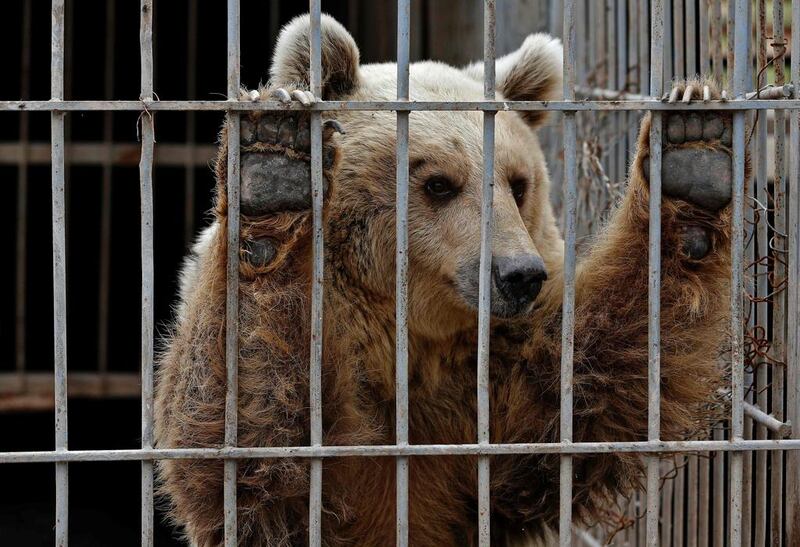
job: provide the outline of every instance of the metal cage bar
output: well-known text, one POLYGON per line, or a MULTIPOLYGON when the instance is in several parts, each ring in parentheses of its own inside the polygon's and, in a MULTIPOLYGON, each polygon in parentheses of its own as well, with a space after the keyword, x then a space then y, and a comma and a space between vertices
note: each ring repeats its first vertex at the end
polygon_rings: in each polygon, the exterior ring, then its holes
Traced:
MULTIPOLYGON (((409 112, 397 112, 396 117, 397 128, 396 169, 396 348, 396 445, 407 446, 409 441, 408 420, 409 399, 408 376, 408 325, 407 308, 408 286, 408 208, 409 174, 409 112)), ((397 101, 410 99, 409 76, 410 38, 410 0, 397 0, 397 101)), ((396 542, 399 547, 407 547, 409 542, 409 462, 407 457, 398 457, 396 461, 396 542)))
MULTIPOLYGON (((147 107, 149 111, 217 111, 250 112, 301 110, 314 112, 337 111, 477 111, 493 112, 506 111, 551 111, 572 112, 595 111, 698 111, 775 110, 800 110, 800 98, 725 100, 671 104, 654 97, 616 100, 544 101, 498 101, 494 100, 470 101, 319 101, 309 106, 268 101, 223 101, 211 100, 183 101, 169 100, 155 101, 147 107)), ((140 101, 61 100, 47 101, 0 101, 0 111, 38 111, 59 112, 82 111, 144 111, 140 101)), ((792 85, 785 90, 792 91, 796 88, 792 85)))
MULTIPOLYGON (((479 445, 489 445, 490 439, 489 376, 491 304, 492 252, 494 185, 495 123, 495 113, 483 112, 483 165, 481 215, 481 235, 479 281, 478 337, 477 380, 477 440, 479 445)), ((484 0, 484 22, 483 33, 484 55, 484 96, 486 100, 495 100, 495 34, 496 30, 495 7, 495 0, 484 0)), ((478 538, 480 547, 489 547, 491 535, 490 524, 491 519, 490 470, 489 456, 485 455, 478 459, 478 538)))
MULTIPOLYGON (((323 265, 324 261, 323 222, 323 186, 321 112, 312 112, 310 119, 311 149, 311 185, 312 191, 313 239, 312 247, 313 257, 311 316, 310 367, 309 384, 310 394, 310 442, 313 447, 321 447, 323 438, 322 425, 321 378, 323 343, 323 265)), ((313 458, 310 465, 309 517, 309 547, 320 547, 322 540, 322 459, 313 458)), ((321 33, 321 7, 320 0, 310 0, 310 78, 311 92, 318 98, 322 97, 321 33)))
MULTIPOLYGON (((225 347, 226 387, 224 441, 225 447, 236 447, 238 439, 238 402, 239 282, 240 175, 240 118, 238 113, 228 111, 227 116, 227 219, 226 296, 225 347)), ((239 96, 240 78, 240 0, 227 0, 227 89, 228 101, 236 100, 239 96)), ((223 466, 223 497, 224 543, 226 547, 236 547, 238 543, 237 510, 237 462, 233 459, 225 459, 223 466)))
MULTIPOLYGON (((733 117, 733 175, 731 249, 731 381, 732 397, 730 441, 742 440, 744 435, 744 358, 743 307, 744 285, 743 281, 744 261, 744 204, 746 139, 745 122, 745 112, 734 112, 733 117)), ((735 0, 733 25, 734 31, 734 69, 732 77, 732 92, 738 98, 743 98, 748 88, 749 69, 749 47, 750 31, 748 23, 749 0, 735 0)), ((743 481, 743 452, 735 451, 730 454, 729 482, 730 486, 729 531, 731 545, 742 545, 743 481)))
MULTIPOLYGON (((649 139, 650 159, 649 210, 648 326, 648 441, 655 443, 660 439, 660 318, 661 254, 661 136, 662 119, 660 113, 652 113, 649 139)), ((651 4, 651 52, 650 93, 655 97, 660 97, 663 91, 664 69, 664 31, 665 7, 662 0, 653 0, 651 4)), ((659 488, 659 458, 650 455, 647 459, 647 511, 646 515, 647 527, 647 546, 654 547, 658 546, 659 488)))
MULTIPOLYGON (((27 389, 26 366, 26 291, 27 259, 26 238, 28 222, 27 214, 28 200, 28 169, 30 150, 30 122, 28 113, 22 113, 19 122, 19 139, 21 146, 21 157, 17 165, 16 238, 15 245, 16 274, 15 331, 14 347, 15 355, 16 389, 22 393, 27 389)), ((21 74, 20 97, 26 99, 30 97, 31 77, 31 38, 32 0, 25 0, 23 7, 21 56, 20 60, 21 74)))
MULTIPOLYGON (((154 443, 153 386, 154 353, 153 348, 154 326, 154 301, 153 196, 154 127, 152 114, 147 113, 141 117, 141 134, 142 144, 140 160, 141 240, 141 409, 142 431, 141 445, 143 449, 152 448, 154 443)), ((146 104, 153 100, 153 0, 141 0, 140 8, 141 100, 146 104)), ((143 460, 141 466, 141 542, 143 547, 153 546, 154 515, 153 482, 154 477, 153 462, 143 460)))
MULTIPOLYGON (((65 171, 64 152, 65 130, 65 113, 54 109, 51 113, 51 161, 53 262, 54 345, 55 448, 57 453, 65 453, 68 449, 67 378, 66 268, 65 213, 65 171)), ((64 99, 64 21, 65 9, 64 0, 53 0, 51 15, 51 100, 64 99)), ((65 547, 68 543, 68 465, 60 461, 56 466, 56 509, 55 542, 58 547, 65 547)))
MULTIPOLYGON (((564 281, 562 311, 562 335, 560 383, 560 444, 568 445, 572 442, 573 426, 572 414, 573 410, 573 357, 574 351, 576 243, 577 191, 577 124, 575 112, 566 112, 563 118, 564 168, 564 195, 563 199, 564 215, 564 281)), ((575 100, 576 67, 576 53, 575 0, 569 0, 564 4, 563 25, 564 55, 563 64, 563 92, 565 100, 575 100)), ((572 456, 565 454, 560 457, 559 528, 559 540, 561 547, 568 547, 571 543, 572 505, 572 487, 573 463, 572 456)))
MULTIPOLYGON (((800 175, 800 110, 790 112, 791 134, 791 160, 789 178, 791 215, 787 226, 788 230, 789 268, 788 280, 789 294, 788 317, 788 338, 787 405, 787 418, 793 424, 792 433, 793 439, 800 439, 800 340, 798 316, 800 312, 799 300, 800 296, 800 242, 800 175)), ((792 525, 787 528, 787 545, 796 545, 800 540, 800 459, 797 453, 793 452, 786 455, 786 521, 792 525)), ((800 1, 794 0, 792 4, 792 43, 791 78, 796 84, 800 82, 800 1)), ((795 87, 794 98, 800 97, 797 87, 795 87)))

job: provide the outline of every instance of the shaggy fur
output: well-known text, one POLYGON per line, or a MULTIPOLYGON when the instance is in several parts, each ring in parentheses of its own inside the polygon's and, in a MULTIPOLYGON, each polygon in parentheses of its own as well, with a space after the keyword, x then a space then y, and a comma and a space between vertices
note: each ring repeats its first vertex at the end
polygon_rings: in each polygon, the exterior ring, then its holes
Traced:
MULTIPOLYGON (((334 137, 339 158, 329 177, 332 192, 326 202, 323 394, 324 445, 394 444, 395 114, 341 111, 336 115, 348 134, 334 137)), ((476 310, 453 288, 456 269, 479 255, 482 157, 482 115, 472 112, 411 113, 410 253, 409 302, 410 435, 412 444, 476 442, 476 310), (438 172, 459 183, 463 191, 451 204, 432 204, 423 191, 425 178, 438 172)), ((550 181, 534 128, 542 118, 501 111, 496 118, 495 256, 523 252, 542 255, 550 275, 530 313, 515 320, 491 320, 491 442, 554 442, 558 440, 563 246, 548 199, 550 181), (526 195, 518 207, 507 181, 521 177, 528 180, 526 195)), ((576 286, 574 441, 642 441, 647 435, 647 391, 648 187, 641 166, 648 153, 648 118, 644 119, 626 195, 590 253, 579 263, 576 286)), ((309 444, 308 387, 310 292, 310 213, 301 212, 242 219, 242 238, 268 235, 281 243, 276 261, 261 269, 242 262, 240 273, 239 446, 296 446, 309 444)), ((715 363, 724 330, 729 288, 729 210, 714 215, 681 201, 665 199, 662 208, 662 439, 679 439, 695 427, 721 378, 715 363), (681 253, 681 225, 702 225, 713 232, 714 250, 698 262, 681 253)), ((157 382, 156 433, 158 447, 216 447, 223 442, 225 395, 225 314, 226 152, 223 137, 216 168, 218 187, 214 227, 197 247, 184 282, 177 321, 160 360, 157 382)), ((392 545, 395 534, 394 460, 390 458, 342 458, 323 461, 323 529, 326 545, 392 545)), ((238 464, 238 536, 241 545, 302 546, 307 542, 308 462, 300 460, 243 460, 238 464)), ((410 535, 414 546, 476 545, 477 478, 475 457, 411 457, 410 462, 410 535)), ((496 545, 546 533, 558 518, 558 456, 548 455, 492 457, 492 531, 496 545)), ((222 465, 221 461, 162 461, 158 472, 173 518, 195 545, 208 546, 222 544, 222 465)), ((575 456, 574 515, 586 523, 602 517, 610 502, 640 483, 641 459, 628 453, 575 456)), ((327 95, 358 100, 390 100, 395 96, 395 65, 358 65, 357 49, 342 28, 325 18, 326 80, 347 83, 326 88, 327 95)), ((499 63, 497 80, 501 98, 547 98, 560 82, 560 48, 556 41, 535 36, 499 63)), ((479 66, 466 71, 427 61, 411 66, 411 95, 417 100, 476 100, 482 97, 479 66)), ((290 22, 277 46, 272 86, 305 82, 307 17, 290 22)))

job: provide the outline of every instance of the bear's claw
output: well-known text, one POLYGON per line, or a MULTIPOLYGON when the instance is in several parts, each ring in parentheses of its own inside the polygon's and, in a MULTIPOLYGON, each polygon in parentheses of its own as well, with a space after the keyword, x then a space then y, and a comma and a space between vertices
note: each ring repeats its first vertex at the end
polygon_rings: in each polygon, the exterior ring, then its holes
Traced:
MULTIPOLYGON (((664 114, 663 149, 661 172, 662 189, 665 196, 687 201, 710 211, 720 210, 730 202, 732 194, 732 167, 729 149, 732 141, 731 114, 722 112, 683 112, 664 114)), ((680 96, 685 104, 695 100, 708 100, 721 97, 707 85, 697 85, 678 83, 666 97, 669 103, 676 103, 680 96)), ((650 174, 649 156, 643 162, 644 176, 649 182, 650 174)))
MULTIPOLYGON (((241 212, 248 216, 261 216, 286 211, 300 211, 309 209, 312 203, 310 158, 311 146, 309 116, 306 112, 286 111, 279 112, 252 113, 247 117, 243 116, 240 123, 241 163, 241 212)), ((323 150, 322 158, 324 171, 329 171, 333 166, 336 153, 331 137, 336 133, 343 133, 341 125, 334 120, 325 120, 322 130, 323 150)), ((290 93, 282 88, 271 91, 271 96, 281 100, 294 98, 305 106, 309 106, 315 100, 313 94, 300 90, 295 90, 290 93)), ((323 179, 323 191, 327 194, 328 176, 323 179)))

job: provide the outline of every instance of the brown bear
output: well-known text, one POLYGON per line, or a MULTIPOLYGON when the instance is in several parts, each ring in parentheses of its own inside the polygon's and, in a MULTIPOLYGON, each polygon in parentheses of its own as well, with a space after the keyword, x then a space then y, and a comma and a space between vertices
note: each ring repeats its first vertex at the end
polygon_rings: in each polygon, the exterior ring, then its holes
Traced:
MULTIPOLYGON (((391 112, 339 111, 324 114, 324 234, 323 445, 394 444, 395 414, 395 115, 391 112)), ((311 251, 309 123, 306 111, 244 113, 241 120, 241 228, 238 444, 247 447, 308 445, 311 251)), ((409 305, 410 443, 476 443, 476 346, 482 164, 482 116, 481 112, 411 112, 409 158, 409 305)), ((559 438, 559 384, 564 245, 550 205, 548 172, 536 132, 544 112, 499 112, 496 117, 495 183, 491 310, 490 402, 492 443, 557 442, 559 438)), ((681 439, 697 427, 722 380, 716 359, 723 336, 730 291, 730 116, 726 113, 675 113, 664 118, 661 305, 662 439, 681 439)), ((574 368, 574 441, 631 441, 647 439, 649 116, 644 119, 624 198, 577 269, 574 368)), ((157 378, 156 437, 159 448, 219 447, 223 441, 225 400, 226 204, 226 140, 224 130, 215 171, 218 183, 213 224, 202 233, 184 267, 176 322, 160 359, 157 378)), ((394 458, 325 458, 323 472, 323 534, 325 545, 392 545, 395 537, 394 458)), ((241 545, 291 546, 308 543, 309 462, 304 459, 251 459, 238 462, 238 537, 241 545)), ((477 541, 477 474, 474 456, 410 457, 410 542, 419 546, 472 545, 477 541)), ((549 533, 558 518, 558 455, 502 455, 491 458, 491 528, 494 544, 506 544, 549 533)), ((215 460, 172 460, 159 463, 160 490, 171 506, 171 516, 195 546, 221 545, 223 536, 223 463, 215 460)), ((382 102, 396 97, 395 64, 360 65, 358 48, 341 25, 324 16, 322 30, 323 98, 382 102)), ((555 99, 561 88, 562 52, 558 39, 533 34, 514 52, 497 60, 497 98, 511 100, 555 99)), ((641 481, 642 461, 634 453, 575 456, 574 513, 576 521, 593 522, 641 481)), ((275 52, 270 84, 251 96, 309 103, 309 18, 296 18, 282 30, 275 52)), ((419 62, 410 67, 411 100, 473 101, 483 98, 482 64, 458 68, 435 62, 419 62)), ((690 101, 716 89, 709 80, 675 83, 690 101)))

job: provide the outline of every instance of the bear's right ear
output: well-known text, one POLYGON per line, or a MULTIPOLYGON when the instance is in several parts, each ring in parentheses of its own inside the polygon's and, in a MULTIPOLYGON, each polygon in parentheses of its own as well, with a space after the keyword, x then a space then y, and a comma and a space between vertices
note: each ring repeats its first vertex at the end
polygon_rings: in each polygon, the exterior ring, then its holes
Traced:
MULTIPOLYGON (((328 100, 341 98, 351 94, 359 86, 359 51, 353 38, 341 24, 331 17, 323 14, 321 20, 322 99, 328 100)), ((277 41, 270 70, 271 85, 280 86, 297 86, 308 90, 310 83, 310 16, 306 14, 294 18, 282 28, 277 41)))
MULTIPOLYGON (((496 60, 496 88, 506 100, 519 101, 538 101, 553 100, 559 98, 562 92, 561 87, 563 75, 563 48, 560 40, 549 35, 540 33, 529 35, 524 41, 520 48, 496 60)), ((547 111, 520 111, 519 113, 533 129, 537 127, 546 119, 547 111)), ((477 62, 463 69, 470 77, 483 80, 483 62, 477 62)))

